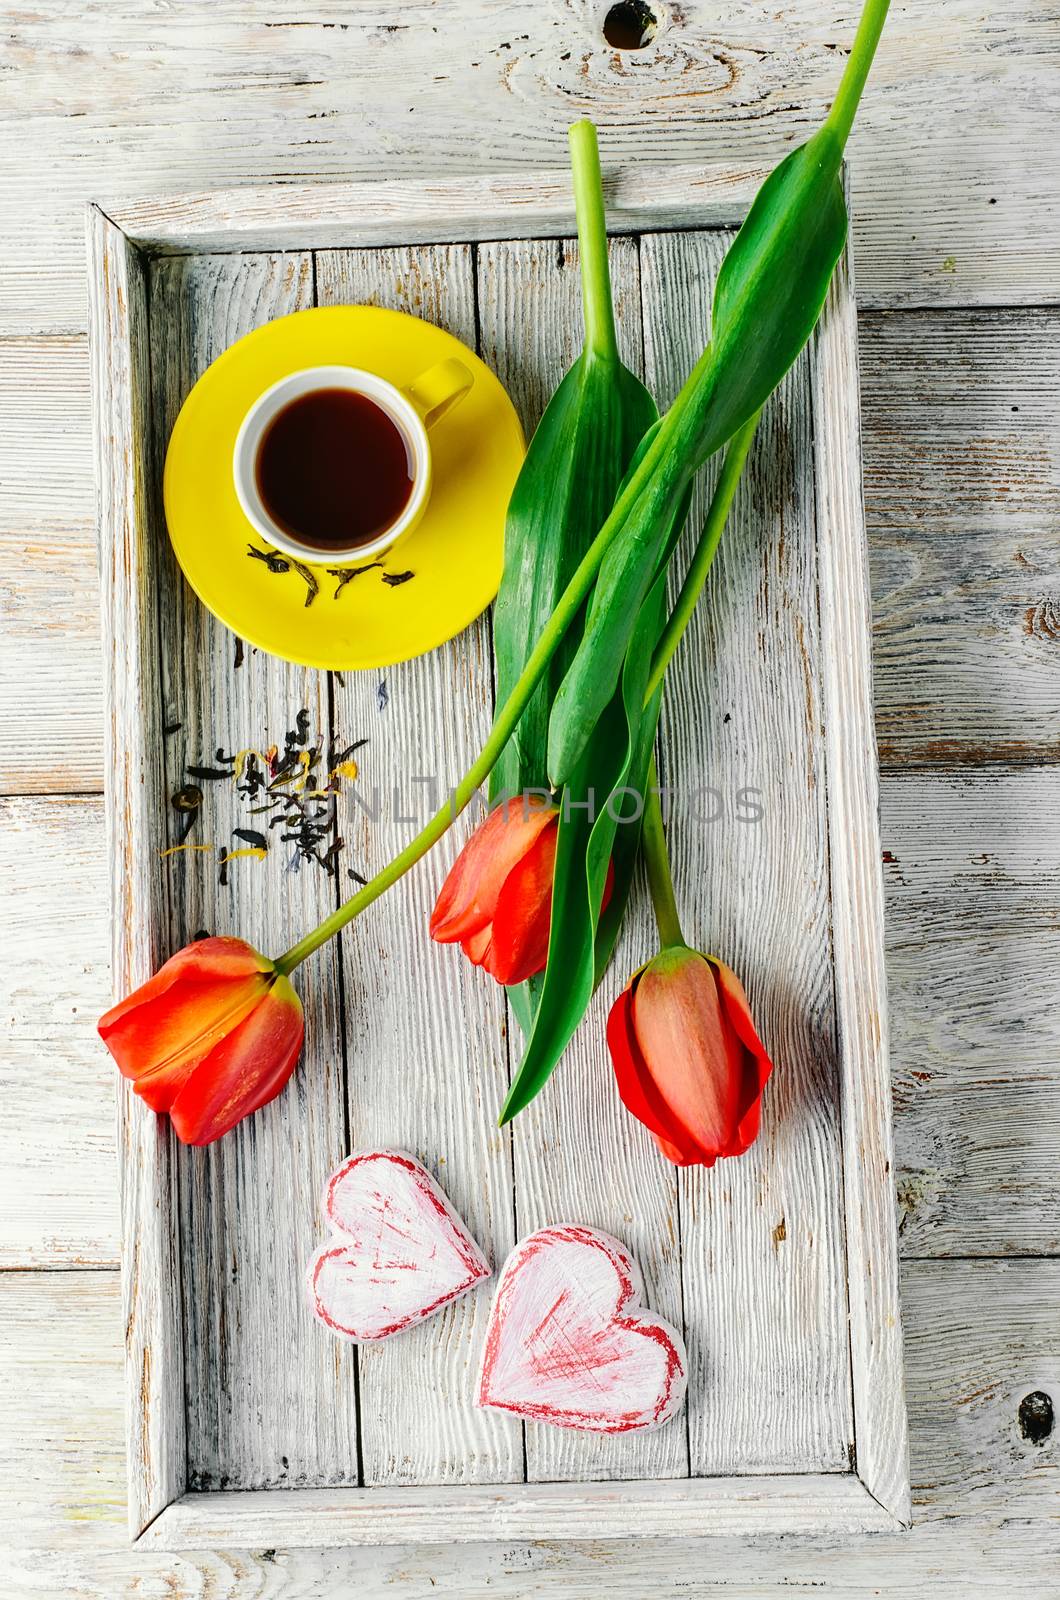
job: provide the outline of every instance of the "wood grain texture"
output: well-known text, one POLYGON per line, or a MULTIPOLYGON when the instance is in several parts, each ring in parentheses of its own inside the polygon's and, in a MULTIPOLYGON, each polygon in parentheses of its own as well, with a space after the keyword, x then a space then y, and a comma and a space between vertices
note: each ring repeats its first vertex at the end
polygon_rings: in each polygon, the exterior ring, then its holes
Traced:
MULTIPOLYGON (((1056 1061, 1060 1058, 1060 1016, 1054 1003, 1060 932, 1052 887, 1058 865, 1043 822, 1056 806, 1056 774, 1044 768, 884 776, 881 786, 887 942, 901 1247, 904 1257, 1054 1254, 1060 1246, 1060 1217, 1054 1175, 1059 1158, 1056 1061)), ((37 798, 8 802, 0 842, 0 900, 12 907, 21 955, 3 991, 13 1073, 4 1079, 9 1110, 3 1143, 6 1265, 116 1265, 116 1220, 107 1197, 113 1182, 113 1070, 97 1049, 93 1023, 108 999, 106 963, 97 931, 106 913, 99 896, 107 872, 101 799, 37 798), (50 1074, 48 1105, 66 1129, 61 1164, 38 1151, 39 1063, 46 1048, 50 1074), (74 865, 62 902, 46 885, 74 865), (44 894, 25 881, 24 862, 32 860, 44 894)))
POLYGON ((846 1252, 857 1469, 871 1494, 903 1524, 909 1521, 909 1475, 898 1274, 879 823, 879 777, 873 723, 869 577, 862 497, 856 315, 848 252, 836 268, 810 348, 822 662, 821 673, 827 778, 828 852, 834 963, 834 997, 840 1058, 846 1252))
MULTIPOLYGON (((453 850, 447 842, 342 936, 350 1148, 381 1145, 407 1149, 430 1168, 495 1266, 514 1243, 510 1138, 495 1126, 507 1084, 503 996, 454 950, 432 945, 426 934, 430 908, 453 850)), ((334 715, 349 737, 369 739, 358 757, 362 778, 339 818, 352 866, 368 877, 397 853, 463 774, 487 735, 491 718, 490 629, 485 617, 457 639, 424 657, 380 672, 345 673, 334 683, 334 715)), ((359 1351, 363 1481, 367 1484, 502 1482, 523 1478, 521 1431, 469 1404, 492 1290, 486 1285, 400 1340, 359 1351)), ((369 302, 422 315, 476 346, 472 250, 463 245, 318 254, 317 295, 320 304, 369 302)))
POLYGON ((548 1536, 570 1541, 597 1537, 602 1526, 618 1538, 686 1535, 711 1526, 719 1536, 832 1533, 849 1536, 887 1530, 890 1519, 852 1474, 797 1474, 634 1482, 536 1483, 385 1490, 304 1490, 295 1498, 283 1489, 251 1494, 189 1494, 166 1509, 143 1538, 147 1547, 173 1550, 274 1543, 284 1547, 432 1542, 444 1531, 454 1545, 484 1537, 533 1538, 548 1536))
POLYGON ((54 338, 0 338, 0 519, 5 527, 22 528, 69 523, 71 508, 80 507, 78 519, 90 523, 94 488, 90 390, 89 353, 86 338, 74 336, 54 338))
MULTIPOLYGON (((804 360, 768 407, 706 592, 668 676, 664 699, 660 767, 663 783, 673 785, 669 834, 678 898, 689 943, 718 955, 739 972, 777 1071, 766 1093, 760 1139, 742 1160, 680 1173, 682 1260, 690 1367, 689 1422, 693 1472, 770 1471, 846 1468, 854 1437, 850 1393, 839 1110, 821 684, 831 643, 820 636, 809 368, 804 360)), ((641 242, 649 385, 670 400, 706 339, 711 287, 726 244, 723 234, 646 235, 641 242)), ((694 503, 683 553, 690 554, 707 506, 705 489, 694 503)))
MULTIPOLYGON (((870 540, 874 627, 874 684, 877 731, 883 767, 1045 761, 1060 755, 1056 665, 1060 564, 1053 530, 1060 510, 1057 396, 1060 386, 1060 314, 1013 310, 989 316, 951 310, 912 314, 861 314, 859 324, 866 513, 870 540)), ((92 511, 84 485, 65 494, 60 522, 48 518, 54 492, 28 476, 13 462, 21 512, 0 492, 0 716, 12 735, 0 749, 0 792, 92 791, 102 786, 98 598, 92 553, 92 511)), ((58 341, 56 380, 77 394, 86 355, 81 341, 58 341)), ((38 435, 49 426, 48 397, 22 385, 20 402, 38 435)), ((82 483, 80 467, 60 465, 64 483, 82 483)), ((81 449, 76 439, 53 435, 53 449, 81 449)), ((30 360, 10 356, 9 369, 26 370, 30 360)), ((537 408, 546 399, 535 379, 537 408)))
POLYGON ((0 1069, 0 1095, 6 1112, 0 1122, 0 1171, 3 1175, 0 1267, 116 1265, 118 1218, 114 1140, 114 1066, 95 1032, 95 1022, 109 995, 109 876, 100 800, 71 797, 45 803, 24 799, 0 799, 0 888, 5 916, 5 944, 19 955, 0 964, 0 1014, 6 1034, 0 1069), (49 1134, 37 1131, 46 1113, 49 1134))
POLYGON ((157 1594, 171 1600, 346 1600, 352 1585, 360 1594, 406 1600, 459 1596, 459 1600, 526 1600, 529 1595, 566 1600, 641 1600, 648 1594, 687 1600, 775 1597, 801 1600, 991 1600, 1011 1592, 1013 1572, 1020 1573, 1020 1593, 1030 1600, 1055 1600, 1054 1566, 1060 1558, 1060 1536, 1055 1521, 982 1516, 921 1524, 908 1533, 809 1541, 797 1538, 748 1541, 726 1538, 528 1543, 514 1540, 473 1545, 390 1546, 375 1549, 214 1551, 174 1554, 110 1549, 84 1554, 52 1548, 13 1552, 5 1557, 8 1581, 20 1597, 63 1595, 71 1600, 114 1600, 115 1594, 157 1594))
POLYGON ((29 531, 0 528, 0 721, 7 733, 0 747, 0 793, 81 793, 101 790, 103 779, 103 667, 100 643, 99 596, 94 527, 86 524, 29 531))
POLYGON ((866 503, 873 558, 876 715, 882 762, 886 765, 1056 761, 1060 755, 1060 574, 1056 530, 1060 514, 1060 315, 1051 311, 1020 311, 998 318, 954 311, 905 317, 872 314, 859 319, 866 503))
MULTIPOLYGON (((819 123, 834 92, 860 7, 852 0, 827 9, 803 0, 786 9, 722 7, 700 0, 660 8, 661 26, 649 50, 614 52, 602 37, 600 8, 583 0, 549 0, 530 11, 516 0, 481 6, 417 0, 401 9, 324 0, 308 17, 275 0, 248 14, 232 0, 191 0, 160 34, 150 0, 127 0, 120 8, 95 0, 73 15, 57 0, 12 13, 2 61, 18 91, 4 110, 0 165, 0 328, 11 331, 78 330, 86 316, 79 210, 85 196, 154 195, 236 184, 564 166, 566 126, 575 116, 590 115, 602 126, 607 163, 683 160, 770 166, 819 123)), ((851 146, 862 293, 875 304, 1042 303, 1058 295, 1057 170, 1052 157, 1060 18, 1049 0, 998 0, 987 25, 975 0, 949 0, 944 24, 934 0, 914 0, 892 12, 851 146), (924 137, 925 96, 931 104, 931 138, 924 137)))
MULTIPOLYGON (((320 1337, 299 1292, 305 1265, 317 1240, 317 1204, 325 1179, 346 1151, 337 949, 330 947, 302 977, 299 985, 306 1002, 306 1044, 294 1078, 282 1097, 246 1121, 224 1141, 201 1150, 177 1148, 188 1430, 188 1477, 192 1487, 357 1481, 357 1435, 353 1350, 320 1337)), ((199 604, 177 569, 156 505, 151 526, 164 558, 159 614, 164 723, 175 730, 164 741, 167 795, 184 785, 187 764, 212 764, 216 751, 280 748, 304 708, 311 742, 331 745, 327 677, 247 648, 238 667, 235 637, 199 604)), ((189 258, 155 263, 151 281, 156 484, 165 443, 185 394, 207 365, 239 336, 272 317, 312 303, 312 262, 306 255, 189 258)), ((220 884, 217 854, 172 854, 163 866, 168 898, 167 944, 175 950, 201 931, 242 936, 268 954, 279 954, 297 930, 313 927, 334 905, 334 882, 316 863, 300 863, 274 835, 266 859, 239 858, 228 867, 228 886, 220 884)), ((194 842, 233 846, 232 828, 254 824, 232 781, 207 783, 194 842)), ((141 843, 175 845, 182 830, 181 817, 167 804, 163 838, 157 812, 141 843)))
MULTIPOLYGON (((654 942, 646 896, 638 887, 609 980, 604 983, 546 1090, 513 1122, 518 1237, 552 1224, 581 1223, 604 1229, 628 1247, 644 1274, 647 1305, 680 1328, 683 1322, 675 1176, 618 1101, 604 1039, 606 1016, 616 985, 652 954, 654 942)), ((480 247, 478 292, 483 355, 512 395, 529 435, 554 389, 581 349, 581 320, 577 246, 570 240, 491 243, 480 247)), ((527 1427, 527 1473, 530 1481, 625 1478, 674 1478, 688 1472, 687 1436, 682 1416, 657 1432, 623 1437, 594 1436, 536 1426, 527 1427)), ((631 371, 643 370, 643 340, 638 252, 634 241, 611 240, 610 263, 620 351, 631 371)), ((522 1042, 517 1023, 511 1018, 512 1067, 518 1063, 522 1042)))
POLYGON ((20 1596, 64 1594, 75 1600, 112 1600, 117 1594, 167 1594, 179 1599, 337 1600, 351 1589, 412 1600, 430 1593, 511 1597, 670 1594, 826 1595, 828 1600, 986 1596, 1010 1591, 1013 1569, 1033 1600, 1053 1600, 1060 1536, 1055 1514, 1060 1472, 1056 1432, 1036 1443, 1021 1432, 1018 1407, 1028 1393, 1043 1392, 1060 1402, 1054 1334, 1060 1299, 1060 1267, 1056 1262, 910 1263, 903 1281, 916 1512, 910 1533, 797 1540, 718 1538, 530 1543, 516 1540, 450 1548, 441 1545, 333 1552, 276 1548, 171 1555, 123 1547, 122 1369, 119 1287, 115 1273, 1 1274, 0 1281, 0 1391, 9 1428, 1 1465, 0 1551, 9 1591, 20 1596))
MULTIPOLYGON (((111 974, 114 996, 130 993, 158 968, 164 949, 162 884, 151 851, 143 848, 163 807, 162 722, 157 663, 158 570, 151 533, 150 444, 150 351, 147 286, 142 260, 103 214, 90 207, 86 223, 92 276, 91 329, 94 447, 99 462, 97 516, 105 691, 106 851, 111 883, 111 974)), ((142 1105, 124 1079, 118 1093, 119 1187, 122 1237, 130 1244, 121 1257, 126 1369, 126 1448, 130 1482, 128 1513, 131 1534, 136 1535, 186 1484, 185 1428, 180 1396, 185 1368, 179 1309, 180 1261, 177 1233, 176 1173, 168 1127, 142 1105)))
POLYGON ((1060 1017, 1056 1002, 1060 949, 1060 910, 1056 892, 1060 863, 1060 802, 1054 768, 937 773, 927 785, 916 772, 889 778, 882 788, 882 812, 892 1026, 892 1058, 901 1244, 905 1256, 1056 1253, 1060 1246, 1060 1196, 1055 1179, 1060 1160, 1057 1108, 1060 1017))
MULTIPOLYGON (((270 242, 288 248, 336 248, 432 243, 443 234, 450 242, 489 241, 503 216, 505 237, 562 237, 572 231, 574 206, 569 170, 564 166, 540 172, 489 172, 452 178, 375 179, 365 182, 228 188, 112 204, 116 222, 141 249, 163 253, 200 253, 213 249, 257 249, 270 242)), ((669 164, 665 166, 625 166, 614 169, 604 181, 610 232, 633 233, 665 221, 674 225, 721 226, 738 224, 768 168, 669 164)))

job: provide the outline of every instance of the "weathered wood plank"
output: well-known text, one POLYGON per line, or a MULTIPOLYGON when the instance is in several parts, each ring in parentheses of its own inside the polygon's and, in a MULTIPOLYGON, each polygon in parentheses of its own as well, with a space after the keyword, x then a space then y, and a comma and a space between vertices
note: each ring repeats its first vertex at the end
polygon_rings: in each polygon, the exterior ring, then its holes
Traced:
MULTIPOLYGON (((826 12, 804 0, 783 11, 722 12, 704 0, 664 9, 654 45, 633 55, 608 48, 597 11, 551 1, 528 12, 517 0, 482 8, 417 0, 395 21, 385 5, 356 8, 326 0, 307 19, 276 0, 250 18, 233 2, 185 5, 162 37, 151 5, 133 0, 118 10, 97 2, 72 17, 57 3, 17 13, 5 43, 5 60, 19 90, 4 119, 0 180, 0 328, 14 331, 77 330, 85 319, 80 207, 86 195, 176 193, 215 185, 564 166, 566 125, 579 114, 600 122, 608 161, 738 160, 750 166, 773 164, 819 122, 833 94, 860 7, 848 0, 826 12)), ((974 0, 950 0, 943 26, 934 0, 912 0, 892 14, 851 146, 859 272, 865 304, 1042 303, 1060 293, 1052 84, 1060 31, 1055 5, 999 0, 986 29, 974 0), (931 90, 932 138, 924 138, 924 83, 931 90)))
MULTIPOLYGON (((183 1264, 189 1483, 204 1487, 356 1481, 357 1456, 353 1349, 323 1340, 291 1285, 298 1285, 317 1238, 316 1209, 326 1177, 346 1150, 337 950, 323 951, 305 978, 307 1041, 295 1077, 283 1095, 213 1147, 177 1150, 183 1264)), ((328 750, 332 731, 326 677, 247 648, 239 666, 234 636, 201 606, 180 574, 167 543, 160 615, 165 724, 176 729, 164 742, 168 793, 185 783, 187 764, 211 764, 215 751, 282 749, 303 708, 308 714, 308 740, 328 750)), ((170 259, 153 265, 151 281, 153 377, 157 463, 186 392, 208 364, 240 335, 277 315, 312 303, 312 261, 307 255, 170 259)), ((274 840, 265 859, 236 859, 222 885, 215 853, 170 855, 164 869, 169 901, 168 945, 179 948, 201 930, 244 937, 268 954, 279 954, 298 930, 314 926, 334 905, 333 880, 314 862, 292 871, 292 849, 274 840)), ((233 782, 207 784, 194 842, 233 846, 232 828, 254 824, 233 782)), ((154 817, 142 837, 174 845, 183 831, 181 816, 168 807, 166 822, 154 817)), ((155 537, 164 542, 162 521, 155 517, 155 537)))
MULTIPOLYGON (((740 973, 777 1070, 766 1095, 761 1138, 742 1160, 680 1173, 681 1237, 690 1367, 689 1419, 693 1472, 845 1469, 853 1443, 829 884, 816 533, 808 365, 803 361, 767 408, 706 593, 667 678, 661 740, 663 782, 673 785, 669 842, 688 942, 720 956, 740 973), (743 792, 751 790, 761 818, 752 824, 743 792)), ((725 242, 718 234, 646 235, 641 242, 649 383, 662 400, 670 400, 707 335, 707 306, 725 242)), ((683 551, 689 554, 706 510, 706 493, 697 495, 683 551)))
POLYGON ((1060 1247, 1058 1076, 1060 1017, 1056 999, 1060 952, 1060 911, 1055 888, 1060 870, 1060 806, 1054 767, 1020 771, 891 776, 882 787, 882 813, 892 1027, 892 1064, 902 1251, 906 1256, 1057 1252, 1060 1247))
POLYGON ((0 1266, 113 1266, 117 1259, 118 1217, 116 1156, 114 1146, 115 1073, 93 1025, 109 999, 109 870, 103 835, 102 803, 96 798, 70 797, 43 802, 21 799, 0 799, 0 880, 8 958, 0 966, 0 1012, 6 1037, 0 1069, 0 1094, 5 1110, 0 1123, 0 1171, 3 1175, 0 1266))
POLYGON ((1038 761, 1060 759, 1060 565, 1056 537, 1060 498, 1060 313, 1027 311, 999 316, 967 313, 863 315, 859 322, 866 505, 871 544, 875 620, 875 690, 881 761, 887 765, 1038 761))
POLYGON ((96 551, 88 340, 80 337, 0 339, 0 719, 6 734, 0 753, 0 792, 70 792, 100 790, 103 784, 103 664, 100 646, 100 598, 96 551))
MULTIPOLYGON (((503 994, 456 951, 433 946, 426 935, 430 909, 450 852, 444 849, 369 910, 342 938, 350 1145, 406 1148, 429 1166, 496 1266, 514 1243, 510 1139, 495 1126, 507 1084, 503 994)), ((379 672, 344 673, 334 681, 334 715, 351 737, 369 737, 358 757, 362 774, 355 794, 338 816, 351 861, 365 877, 383 866, 404 844, 468 767, 488 733, 492 715, 489 619, 483 617, 462 636, 425 657, 379 672)), ((359 1350, 362 1475, 366 1484, 508 1482, 523 1477, 522 1436, 503 1418, 468 1404, 492 1293, 487 1285, 399 1339, 359 1350)), ((476 339, 472 249, 465 245, 317 254, 317 297, 320 304, 369 302, 407 311, 443 326, 474 348, 476 339)))
MULTIPOLYGON (((1060 564, 1052 531, 1060 510, 1057 393, 1060 388, 1060 314, 1011 310, 990 317, 947 311, 859 317, 866 511, 872 560, 876 721, 883 766, 1034 762, 1057 759, 1060 714, 1055 663, 1060 564)), ((11 486, 0 481, 0 718, 10 735, 0 752, 0 793, 97 790, 102 785, 97 585, 92 552, 91 505, 83 466, 74 458, 59 466, 62 498, 13 459, 11 486)), ((53 386, 69 392, 73 419, 51 448, 79 453, 85 346, 72 339, 55 345, 53 386)), ((39 437, 48 429, 51 399, 21 387, 27 432, 39 437)), ((0 341, 0 369, 12 377, 41 357, 16 352, 16 341, 0 341)))
POLYGON ((642 1600, 645 1595, 701 1600, 704 1596, 809 1600, 998 1600, 1012 1591, 1013 1573, 1019 1572, 1020 1595, 1032 1600, 1055 1600, 1054 1566, 1060 1558, 1060 1537, 1055 1520, 984 1518, 925 1523, 907 1534, 813 1541, 795 1539, 748 1542, 721 1538, 529 1543, 518 1541, 469 1545, 390 1546, 378 1549, 217 1551, 170 1555, 112 1548, 88 1556, 50 1547, 5 1555, 9 1585, 21 1597, 62 1595, 70 1600, 113 1600, 116 1594, 157 1593, 173 1600, 346 1600, 352 1586, 361 1594, 407 1600, 452 1596, 465 1600, 525 1600, 529 1594, 565 1600, 642 1600))
MULTIPOLYGON (((111 885, 111 979, 115 995, 130 993, 157 969, 164 944, 162 883, 150 854, 141 847, 164 804, 161 697, 158 691, 157 634, 159 590, 158 548, 151 535, 150 438, 151 404, 148 287, 143 261, 104 215, 92 207, 86 218, 91 275, 91 329, 94 448, 100 463, 97 509, 106 716, 104 730, 106 853, 111 885)), ((123 1082, 118 1095, 119 1188, 122 1237, 131 1243, 121 1256, 127 1404, 126 1423, 130 1531, 135 1536, 186 1486, 185 1419, 180 1399, 185 1354, 180 1334, 176 1173, 168 1131, 123 1082)))
MULTIPOLYGON (((1056 774, 1045 769, 970 773, 890 775, 881 782, 898 1188, 904 1256, 1046 1254, 1060 1250, 1060 1210, 1056 1190, 1060 1016, 1054 1002, 1060 935, 1052 883, 1058 866, 1046 824, 1056 807, 1056 774)), ((101 886, 107 874, 101 800, 51 797, 8 802, 0 838, 0 901, 13 907, 20 961, 5 968, 0 1014, 8 1019, 13 1070, 4 1080, 9 1111, 3 1141, 6 1265, 116 1264, 117 1238, 107 1192, 113 1184, 113 1076, 96 1046, 93 1022, 108 1000, 101 886), (40 1053, 46 1046, 50 1073, 48 1102, 67 1130, 60 1159, 39 1157, 40 1053), (36 885, 25 884, 25 861, 35 862, 36 885)))
MULTIPOLYGON (((618 1101, 603 1039, 612 989, 605 983, 546 1091, 512 1123, 519 1237, 553 1223, 579 1222, 599 1227, 623 1240, 642 1268, 649 1306, 680 1326, 682 1315, 675 1173, 660 1158, 618 1101)), ((511 392, 529 434, 554 388, 581 348, 581 320, 577 246, 572 241, 501 242, 480 247, 478 292, 483 355, 511 392)), ((621 1437, 595 1437, 534 1426, 526 1429, 527 1475, 531 1481, 684 1476, 688 1470, 687 1438, 682 1417, 654 1433, 621 1437)), ((638 247, 630 240, 612 240, 610 258, 619 339, 625 361, 636 372, 644 367, 638 247)), ((645 895, 637 896, 615 963, 615 982, 646 960, 654 947, 645 895)), ((514 1066, 523 1040, 512 1017, 511 1048, 514 1066)))
POLYGON ((870 1493, 904 1525, 910 1512, 907 1417, 903 1385, 888 1018, 884 946, 884 911, 879 824, 879 771, 873 725, 869 576, 863 507, 856 318, 849 251, 844 253, 833 276, 823 314, 809 347, 813 425, 829 867, 837 1038, 840 1061, 844 1212, 857 1471, 870 1493))
POLYGON ((123 1547, 124 1462, 121 1447, 122 1385, 118 1275, 111 1273, 0 1274, 0 1391, 8 1424, 8 1448, 1 1463, 0 1546, 9 1587, 21 1595, 68 1593, 72 1600, 110 1600, 117 1593, 159 1590, 182 1600, 248 1600, 251 1595, 287 1600, 336 1600, 354 1585, 368 1593, 524 1596, 528 1592, 569 1596, 713 1593, 824 1595, 831 1600, 984 1596, 1010 1592, 1013 1569, 1029 1596, 1052 1600, 1060 1542, 1055 1509, 1060 1480, 1055 1431, 1037 1443, 1020 1428, 1019 1408, 1026 1395, 1041 1392, 1060 1402, 1054 1332, 1060 1305, 1060 1264, 1054 1262, 910 1263, 903 1283, 917 1515, 911 1532, 850 1540, 758 1541, 749 1555, 746 1542, 723 1539, 527 1544, 294 1552, 282 1550, 172 1556, 123 1547))
POLYGON ((52 526, 92 520, 94 488, 88 341, 82 336, 56 337, 0 338, 0 520, 5 528, 27 529, 36 525, 52 526))
POLYGON ((0 723, 6 732, 0 748, 0 793, 74 793, 99 791, 103 782, 103 677, 100 641, 100 597, 93 526, 80 526, 8 531, 0 527, 0 723))
POLYGON ((472 1543, 489 1532, 515 1539, 550 1537, 565 1541, 609 1535, 626 1538, 638 1527, 647 1537, 685 1536, 711 1526, 719 1535, 756 1537, 773 1534, 837 1533, 848 1536, 887 1530, 889 1518, 854 1475, 825 1473, 644 1481, 452 1486, 398 1490, 306 1490, 294 1501, 289 1491, 275 1490, 259 1495, 185 1495, 155 1522, 143 1541, 149 1548, 184 1549, 237 1545, 320 1546, 434 1541, 444 1532, 453 1544, 472 1543))

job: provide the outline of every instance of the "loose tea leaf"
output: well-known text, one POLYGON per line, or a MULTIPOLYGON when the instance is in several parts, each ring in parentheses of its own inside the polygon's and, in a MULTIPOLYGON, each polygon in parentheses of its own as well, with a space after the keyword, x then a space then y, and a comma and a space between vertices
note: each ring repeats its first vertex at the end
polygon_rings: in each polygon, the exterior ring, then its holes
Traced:
POLYGON ((307 609, 313 602, 319 592, 319 585, 315 575, 309 566, 293 559, 291 564, 294 569, 307 585, 307 592, 304 604, 307 609))
POLYGON ((275 574, 283 574, 290 571, 290 562, 273 551, 259 549, 248 543, 248 555, 266 565, 269 571, 275 574))
MULTIPOLYGON (((304 706, 297 712, 293 726, 285 733, 282 751, 274 744, 265 750, 247 748, 229 753, 220 745, 214 749, 214 766, 187 766, 186 776, 210 783, 230 782, 247 807, 247 816, 269 818, 263 829, 235 827, 231 835, 246 844, 247 850, 231 849, 223 853, 221 882, 228 884, 227 862, 249 853, 264 858, 272 831, 278 825, 287 831, 278 837, 294 846, 293 862, 312 861, 334 876, 337 857, 345 842, 336 836, 335 802, 345 783, 355 781, 358 769, 352 754, 368 743, 367 737, 347 742, 336 741, 328 747, 326 778, 321 772, 325 746, 323 739, 312 740, 310 710, 304 706)), ((188 782, 175 792, 170 801, 177 813, 189 819, 181 843, 200 813, 204 790, 188 782)))
MULTIPOLYGON (((249 556, 263 563, 271 573, 282 575, 294 570, 306 584, 307 591, 304 604, 307 609, 313 602, 319 592, 319 582, 310 567, 292 557, 283 557, 273 551, 259 549, 248 543, 247 552, 249 556)), ((241 663, 237 659, 236 666, 241 663)))
POLYGON ((329 574, 339 579, 333 598, 338 599, 344 588, 355 578, 374 569, 381 568, 382 563, 377 561, 358 566, 330 568, 326 569, 329 574))
POLYGON ((187 776, 202 781, 229 781, 233 775, 230 771, 219 768, 213 768, 193 765, 186 768, 187 776))
POLYGON ((266 835, 257 830, 237 828, 233 830, 233 836, 242 840, 248 844, 257 847, 263 851, 267 850, 268 843, 266 835))

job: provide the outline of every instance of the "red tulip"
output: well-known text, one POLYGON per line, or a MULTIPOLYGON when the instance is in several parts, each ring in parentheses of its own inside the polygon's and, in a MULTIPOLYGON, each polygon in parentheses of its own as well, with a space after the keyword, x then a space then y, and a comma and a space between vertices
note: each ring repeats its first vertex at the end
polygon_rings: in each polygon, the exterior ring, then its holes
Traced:
POLYGON ((721 962, 679 945, 665 949, 635 975, 612 1007, 606 1035, 621 1097, 628 1110, 649 1129, 662 1153, 675 1164, 712 1166, 719 1157, 739 1155, 753 1143, 759 1131, 761 1096, 773 1067, 754 1027, 743 988, 734 973, 721 962))
POLYGON ((485 818, 462 849, 444 883, 430 918, 430 935, 437 942, 459 942, 467 957, 505 985, 517 984, 546 968, 559 809, 537 795, 499 805, 485 818))
POLYGON ((302 1006, 289 979, 248 944, 236 938, 206 938, 179 950, 154 977, 100 1018, 98 1030, 123 1075, 133 1081, 135 1091, 155 1112, 168 1112, 176 1135, 188 1145, 203 1145, 216 1140, 243 1118, 277 1096, 292 1074, 302 1046, 304 1026, 302 1006))

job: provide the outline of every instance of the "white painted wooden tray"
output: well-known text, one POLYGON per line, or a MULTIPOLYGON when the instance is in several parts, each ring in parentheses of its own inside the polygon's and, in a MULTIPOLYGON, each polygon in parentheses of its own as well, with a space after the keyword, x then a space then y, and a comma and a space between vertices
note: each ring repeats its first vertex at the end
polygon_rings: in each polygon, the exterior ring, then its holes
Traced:
MULTIPOLYGON (((454 845, 415 872, 304 972, 308 1043, 296 1080, 276 1102, 208 1151, 187 1151, 124 1090, 120 1107, 132 1535, 162 1546, 285 1546, 370 1542, 889 1529, 909 1518, 895 1238, 866 565, 861 501, 855 311, 845 259, 812 347, 771 403, 706 597, 669 680, 660 752, 665 774, 682 789, 670 829, 688 937, 738 968, 777 1066, 756 1148, 710 1172, 672 1169, 618 1104, 603 1043, 603 1019, 616 987, 653 946, 649 915, 638 898, 613 975, 545 1094, 503 1135, 495 1127, 513 1053, 500 990, 425 935, 429 906, 454 845), (604 1439, 521 1426, 470 1402, 491 1289, 487 1286, 400 1339, 358 1352, 323 1333, 301 1301, 302 1269, 322 1236, 317 1201, 325 1176, 349 1149, 369 1144, 410 1149, 434 1170, 497 1266, 518 1237, 557 1220, 593 1224, 623 1240, 642 1264, 650 1306, 683 1328, 691 1359, 687 1410, 655 1434, 604 1439), (763 819, 751 824, 736 790, 757 789, 763 819)), ((500 372, 530 429, 578 344, 580 321, 572 206, 565 176, 266 189, 89 210, 105 646, 109 673, 107 792, 115 891, 114 986, 123 994, 198 930, 238 933, 275 953, 334 904, 336 882, 315 868, 289 874, 284 852, 234 863, 225 889, 207 854, 160 857, 179 821, 169 802, 189 762, 278 739, 305 706, 317 731, 361 739, 361 785, 400 791, 372 823, 348 799, 338 818, 345 865, 367 875, 409 836, 415 775, 455 780, 481 743, 492 715, 489 618, 431 656, 382 674, 323 675, 242 650, 188 592, 168 551, 159 504, 160 461, 179 402, 207 363, 249 328, 300 305, 369 301, 406 308, 450 327, 500 372)), ((613 272, 624 355, 665 403, 705 342, 712 276, 760 174, 672 167, 626 173, 608 183, 613 272)), ((230 784, 210 789, 219 835, 246 821, 230 784)))

